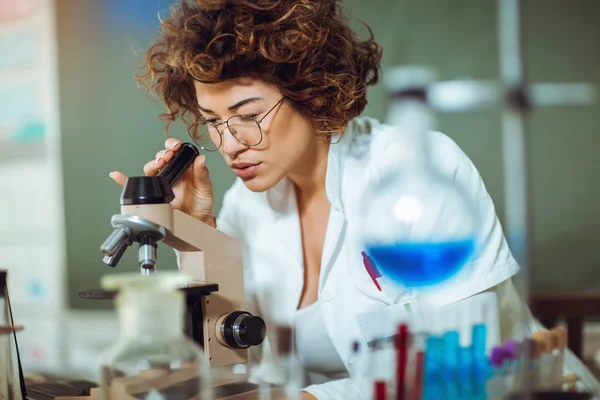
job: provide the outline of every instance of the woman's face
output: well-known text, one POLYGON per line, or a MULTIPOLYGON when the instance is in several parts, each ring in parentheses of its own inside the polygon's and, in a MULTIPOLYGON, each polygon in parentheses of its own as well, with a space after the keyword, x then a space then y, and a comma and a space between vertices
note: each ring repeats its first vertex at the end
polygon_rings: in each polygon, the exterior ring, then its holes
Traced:
MULTIPOLYGON (((259 121, 262 132, 262 140, 257 146, 250 146, 240 143, 227 128, 225 124, 219 125, 218 129, 221 133, 222 143, 219 150, 236 175, 240 177, 249 189, 256 192, 268 190, 285 177, 300 172, 307 167, 301 161, 313 152, 319 138, 314 135, 311 123, 289 105, 285 100, 276 105, 283 97, 277 88, 258 81, 245 78, 237 78, 214 84, 195 82, 198 105, 203 118, 212 123, 220 123, 235 115, 244 117, 253 116, 259 121)), ((211 137, 218 139, 215 128, 210 127, 211 137)))

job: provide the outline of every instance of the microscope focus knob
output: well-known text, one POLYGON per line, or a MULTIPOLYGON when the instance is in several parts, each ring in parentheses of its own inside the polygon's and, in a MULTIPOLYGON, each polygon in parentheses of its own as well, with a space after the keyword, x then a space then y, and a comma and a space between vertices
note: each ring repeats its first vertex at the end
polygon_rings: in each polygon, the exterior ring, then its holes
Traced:
POLYGON ((266 326, 264 321, 259 317, 246 312, 237 311, 230 314, 223 320, 221 328, 222 337, 228 346, 238 349, 244 349, 261 344, 266 336, 266 326))

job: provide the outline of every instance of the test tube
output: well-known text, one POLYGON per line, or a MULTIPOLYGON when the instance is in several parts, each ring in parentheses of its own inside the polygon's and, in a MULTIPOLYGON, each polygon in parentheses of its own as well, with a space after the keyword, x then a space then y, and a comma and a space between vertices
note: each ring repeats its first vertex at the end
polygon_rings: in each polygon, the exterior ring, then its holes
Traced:
POLYGON ((488 360, 486 356, 487 328, 485 324, 475 324, 472 329, 473 382, 473 398, 478 400, 481 399, 486 399, 486 382, 489 377, 490 368, 488 360))
POLYGON ((525 393, 530 393, 533 387, 532 378, 533 380, 533 360, 535 349, 535 343, 533 339, 529 338, 525 338, 521 345, 522 352, 520 356, 521 357, 520 368, 518 372, 518 377, 515 386, 517 389, 521 390, 525 393))
POLYGON ((566 347, 567 341, 567 332, 565 327, 557 327, 551 330, 551 334, 553 335, 553 342, 554 346, 553 355, 552 382, 552 387, 555 389, 560 389, 562 385, 564 370, 564 352, 566 347))
POLYGON ((550 358, 549 368, 548 379, 546 383, 549 389, 555 389, 556 374, 557 375, 558 338, 553 328, 548 333, 548 341, 550 345, 549 353, 550 355, 549 360, 550 358))
POLYGON ((397 331, 397 336, 394 342, 397 356, 396 363, 396 400, 404 400, 406 392, 406 376, 409 342, 409 332, 407 324, 399 324, 397 331))
POLYGON ((473 356, 471 346, 467 347, 460 347, 459 352, 458 363, 458 367, 459 395, 461 399, 471 399, 473 395, 473 356))
MULTIPOLYGON (((372 400, 387 400, 388 385, 384 379, 380 375, 378 370, 374 375, 373 384, 373 393, 372 400)), ((378 365, 378 360, 376 360, 377 355, 374 353, 381 350, 380 348, 381 344, 378 344, 373 347, 370 357, 371 367, 378 365)), ((357 344, 359 342, 354 342, 357 344)))
POLYGON ((505 366, 506 356, 502 346, 497 346, 491 349, 490 361, 492 369, 492 374, 490 379, 486 383, 486 389, 487 397, 491 399, 499 399, 503 397, 506 386, 506 375, 505 366))
MULTIPOLYGON (((365 356, 367 361, 366 370, 371 392, 369 399, 374 400, 387 400, 388 389, 388 385, 386 373, 389 369, 388 367, 385 371, 381 361, 386 354, 386 338, 377 338, 368 345, 365 356)), ((358 342, 354 342, 353 347, 353 352, 358 352, 359 348, 358 342)))
POLYGON ((385 381, 380 379, 376 379, 374 383, 374 392, 373 399, 376 400, 387 400, 387 386, 385 381))
POLYGON ((424 368, 423 400, 433 400, 443 398, 440 383, 442 359, 441 361, 443 345, 442 338, 437 336, 429 336, 426 341, 424 368))
POLYGON ((445 385, 445 398, 449 400, 459 400, 458 381, 459 335, 457 331, 447 331, 443 337, 443 362, 442 373, 445 385))
POLYGON ((539 389, 542 385, 542 379, 541 372, 542 368, 541 364, 542 362, 541 357, 544 351, 545 346, 543 341, 537 340, 534 339, 534 344, 532 358, 532 381, 533 389, 539 389))
POLYGON ((424 350, 418 350, 415 355, 415 364, 414 379, 412 389, 412 393, 411 400, 422 400, 423 381, 424 367, 424 359, 425 355, 424 350))
POLYGON ((301 389, 299 380, 298 371, 296 371, 295 360, 293 356, 293 345, 294 341, 293 336, 293 327, 286 325, 280 325, 276 327, 277 356, 283 364, 285 378, 284 389, 286 396, 286 398, 291 400, 300 398, 299 394, 301 389))
POLYGON ((517 380, 517 375, 519 371, 520 357, 521 349, 519 343, 513 340, 507 340, 502 347, 505 355, 504 365, 506 376, 505 383, 508 391, 513 390, 516 384, 517 380))
POLYGON ((539 389, 543 389, 548 388, 550 381, 551 383, 552 349, 552 339, 550 333, 546 331, 537 331, 533 333, 533 338, 540 351, 538 363, 538 376, 537 385, 539 389))

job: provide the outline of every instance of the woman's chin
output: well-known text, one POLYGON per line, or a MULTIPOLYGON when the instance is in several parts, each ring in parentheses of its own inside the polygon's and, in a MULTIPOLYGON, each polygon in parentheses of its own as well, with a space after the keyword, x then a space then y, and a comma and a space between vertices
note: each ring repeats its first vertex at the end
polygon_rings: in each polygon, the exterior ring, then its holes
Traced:
POLYGON ((261 175, 257 175, 249 179, 242 179, 247 188, 253 192, 263 192, 269 190, 279 182, 279 180, 270 179, 261 175))

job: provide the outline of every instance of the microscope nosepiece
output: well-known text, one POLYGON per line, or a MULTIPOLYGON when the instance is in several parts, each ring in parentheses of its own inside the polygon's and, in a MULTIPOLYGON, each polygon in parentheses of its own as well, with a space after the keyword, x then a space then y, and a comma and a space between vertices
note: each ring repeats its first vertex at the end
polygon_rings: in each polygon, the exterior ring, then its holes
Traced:
POLYGON ((140 244, 138 258, 141 266, 143 275, 149 275, 153 273, 155 268, 157 257, 157 242, 163 239, 166 235, 166 229, 163 227, 152 222, 134 215, 123 214, 112 216, 111 222, 114 229, 110 235, 101 246, 101 250, 104 256, 103 260, 105 264, 115 267, 123 255, 127 248, 135 242, 140 244))

